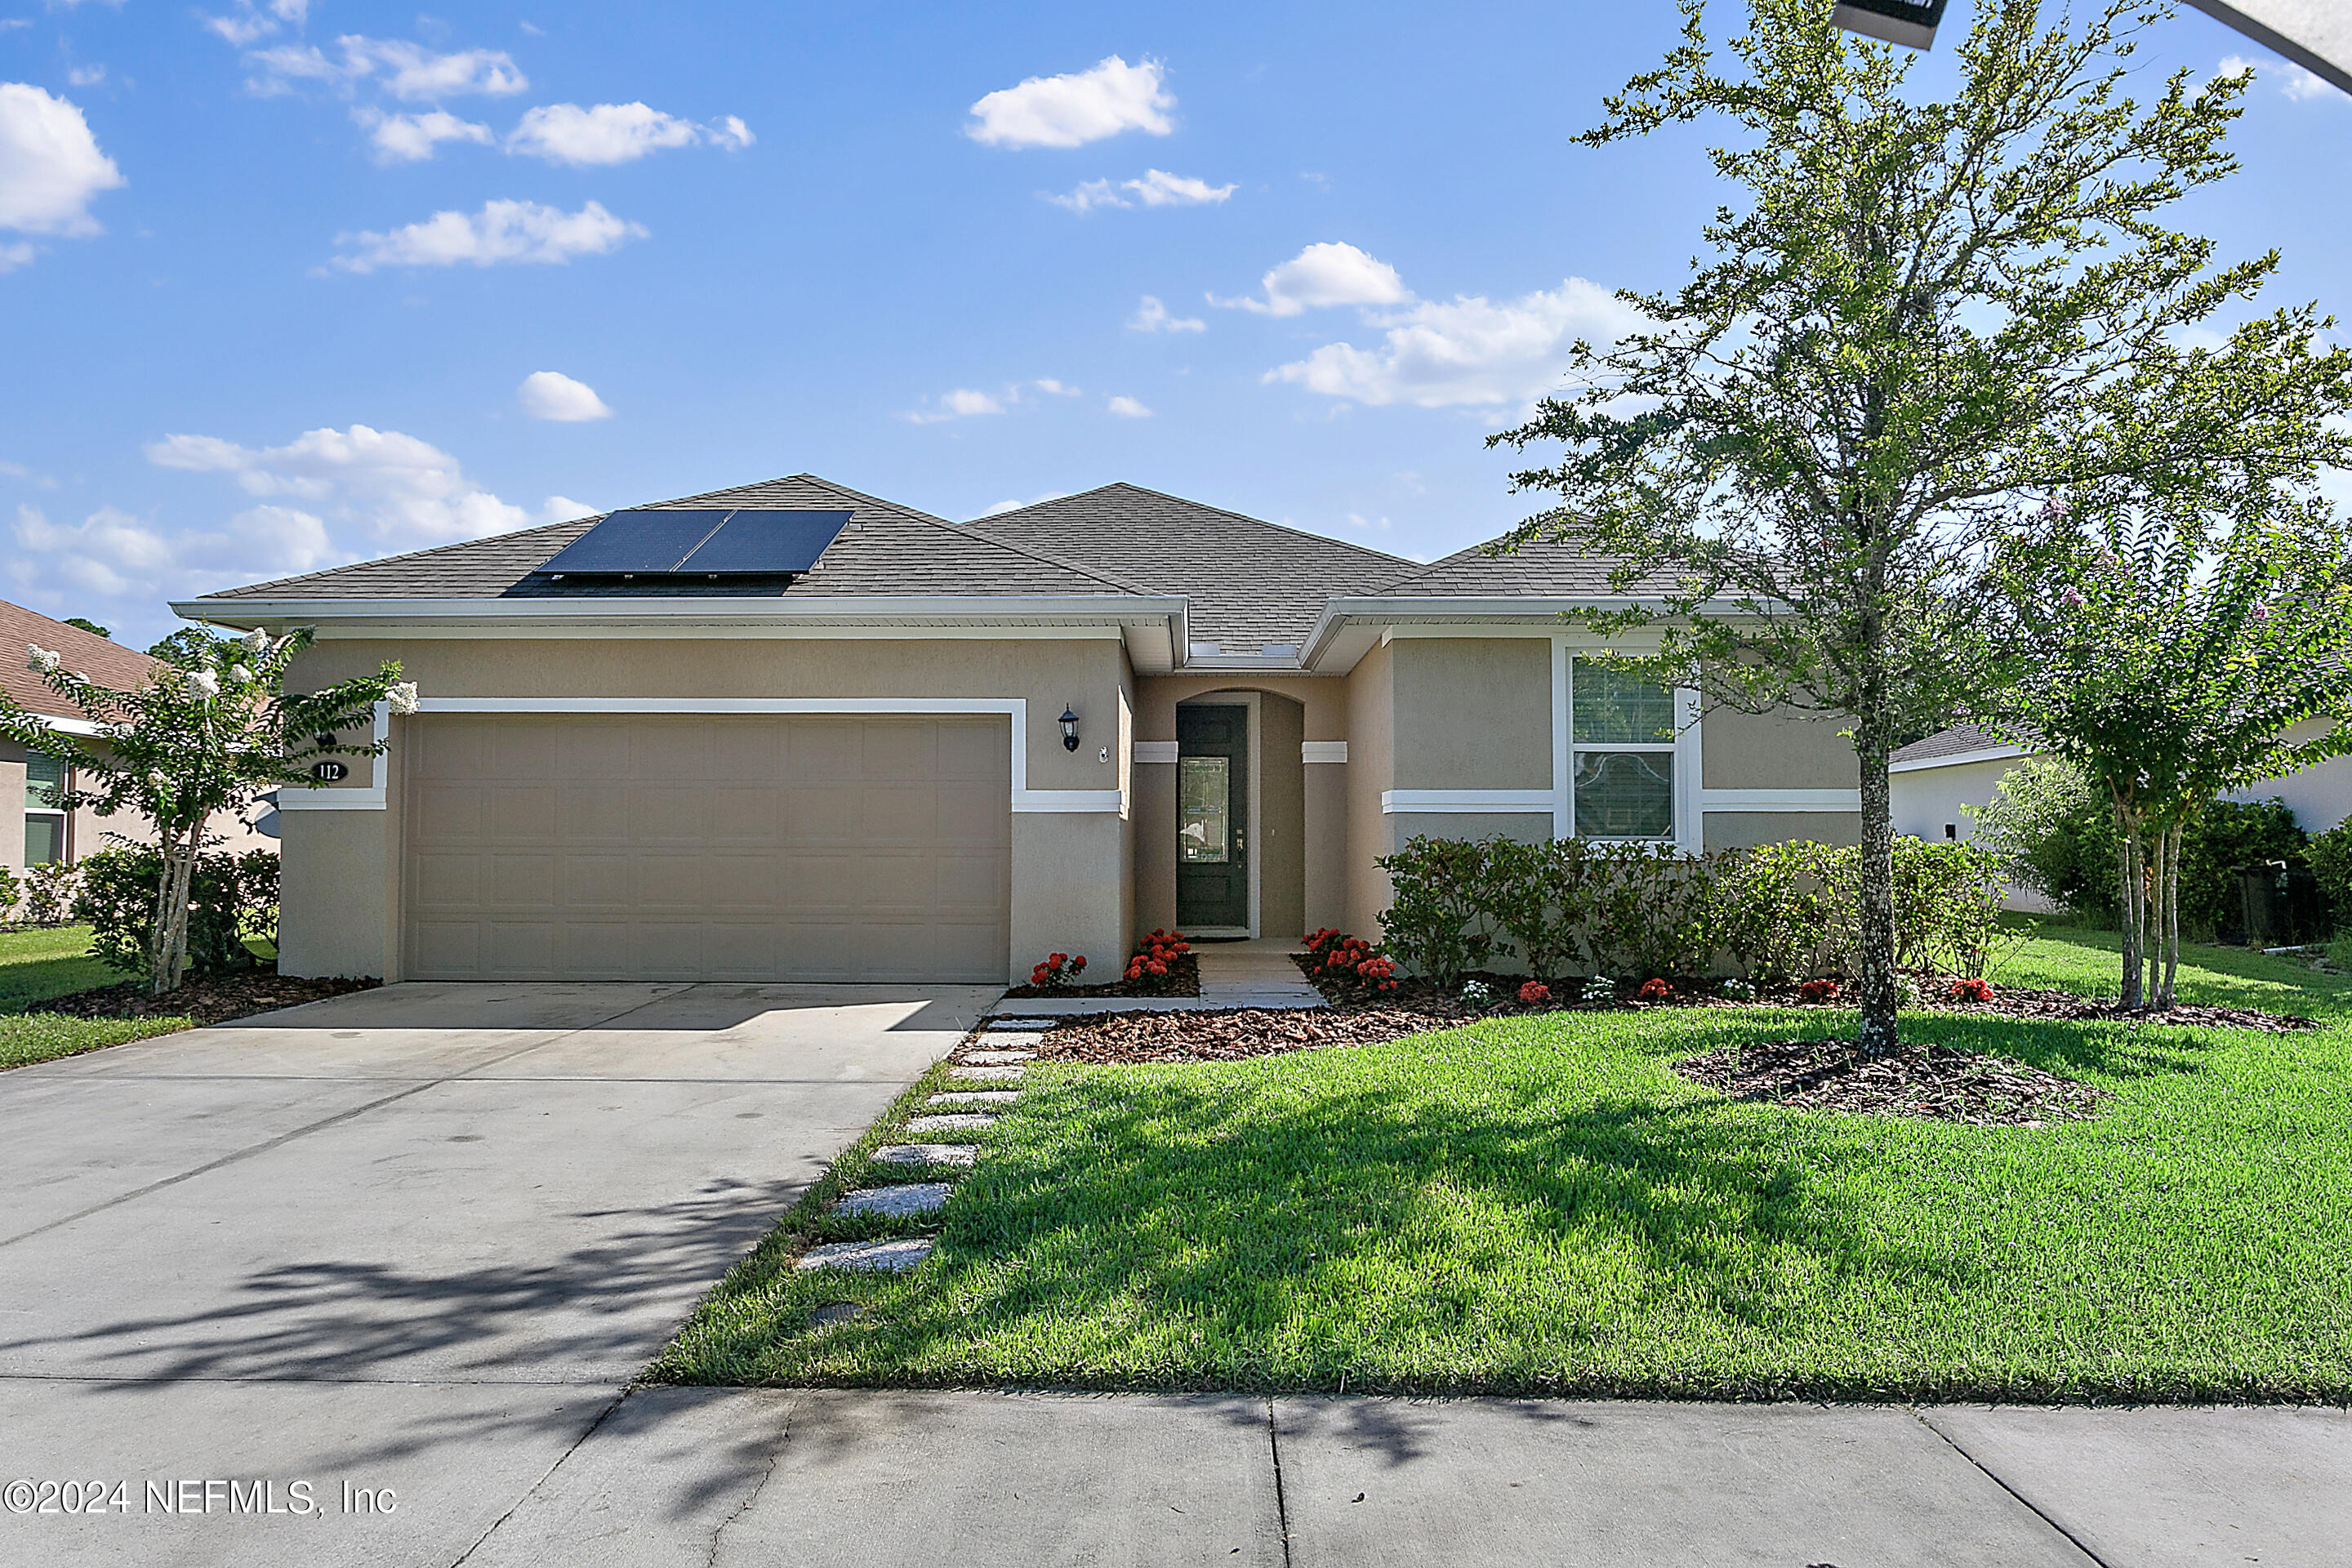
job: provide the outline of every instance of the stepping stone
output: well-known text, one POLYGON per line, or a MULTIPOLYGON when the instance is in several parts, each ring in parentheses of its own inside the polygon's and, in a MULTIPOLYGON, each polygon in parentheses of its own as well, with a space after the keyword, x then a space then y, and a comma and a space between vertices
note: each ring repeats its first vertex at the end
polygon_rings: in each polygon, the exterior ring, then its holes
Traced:
POLYGON ((989 1049, 1031 1049, 1041 1044, 1045 1037, 1043 1033, 1035 1031, 985 1033, 973 1043, 989 1049))
POLYGON ((888 1145, 877 1150, 873 1157, 878 1163, 898 1165, 970 1166, 975 1164, 980 1152, 977 1145, 967 1144, 915 1143, 888 1145))
POLYGON ((921 1183, 862 1190, 846 1194, 833 1205, 833 1213, 839 1215, 880 1215, 889 1217, 902 1217, 936 1212, 942 1207, 954 1189, 946 1183, 921 1183))
POLYGON ((1008 1105, 1018 1100, 1020 1092, 1013 1090, 963 1090, 939 1093, 929 1097, 927 1103, 937 1106, 967 1106, 1008 1105))
POLYGON ((959 1067, 950 1069, 949 1078, 961 1082, 1017 1082, 1023 1075, 1023 1068, 1020 1065, 959 1067))
POLYGON ((862 1314, 866 1309, 865 1303, 848 1302, 829 1302, 819 1306, 810 1313, 811 1327, 824 1327, 851 1320, 862 1314))
POLYGON ((933 1239, 918 1237, 864 1242, 833 1243, 814 1247, 795 1262, 796 1270, 806 1271, 827 1267, 872 1271, 903 1272, 916 1268, 931 1253, 934 1244, 933 1239))
POLYGON ((977 1066, 1001 1066, 1015 1064, 1034 1059, 1036 1053, 1031 1050, 1006 1049, 997 1050, 968 1051, 960 1058, 963 1065, 977 1066))
POLYGON ((982 1130, 993 1127, 995 1117, 975 1114, 940 1114, 914 1118, 907 1123, 907 1131, 913 1133, 932 1133, 948 1131, 982 1130))
POLYGON ((989 1031, 1020 1031, 1037 1032, 1052 1026, 1055 1022, 1052 1018, 1024 1018, 1005 1016, 988 1019, 982 1027, 989 1031))

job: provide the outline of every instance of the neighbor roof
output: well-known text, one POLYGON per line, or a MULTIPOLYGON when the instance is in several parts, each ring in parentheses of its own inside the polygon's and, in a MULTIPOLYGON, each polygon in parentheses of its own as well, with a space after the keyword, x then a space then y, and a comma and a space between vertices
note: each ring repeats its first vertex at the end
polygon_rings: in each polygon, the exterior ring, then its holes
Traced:
POLYGON ((1895 750, 1890 757, 1890 763, 1919 763, 1990 751, 2023 751, 2013 740, 1971 723, 1965 722, 1895 750))
POLYGON ((35 645, 61 654, 65 668, 114 689, 133 689, 145 682, 157 661, 149 656, 18 605, 0 600, 0 689, 24 709, 43 716, 79 720, 85 717, 75 704, 57 694, 27 667, 26 649, 35 645))
POLYGON ((1274 646, 1295 649, 1305 642, 1328 596, 1374 594, 1412 563, 1377 551, 1306 532, 1121 481, 974 521, 969 527, 1071 559, 1083 559, 1154 593, 1189 596, 1189 636, 1195 646, 1213 646, 1224 653, 1255 655, 1274 646))
MULTIPOLYGON (((807 474, 652 503, 656 508, 850 509, 851 520, 807 573, 788 584, 756 591, 754 596, 987 595, 1127 595, 1141 591, 1108 573, 866 495, 807 474)), ((530 575, 559 551, 603 519, 602 515, 217 592, 196 602, 246 599, 467 599, 543 595, 552 590, 530 575)), ((747 595, 744 586, 721 583, 703 587, 664 587, 664 595, 747 595)), ((646 586, 581 587, 567 584, 562 593, 645 595, 646 586)))
MULTIPOLYGON (((1496 552, 1495 541, 1475 545, 1391 579, 1374 591, 1383 595, 1445 597, 1462 596, 1614 597, 1621 594, 1611 579, 1620 563, 1616 558, 1591 553, 1566 540, 1534 540, 1506 552, 1496 552)), ((1675 592, 1678 583, 1670 574, 1655 573, 1634 579, 1623 592, 1641 595, 1675 592)))

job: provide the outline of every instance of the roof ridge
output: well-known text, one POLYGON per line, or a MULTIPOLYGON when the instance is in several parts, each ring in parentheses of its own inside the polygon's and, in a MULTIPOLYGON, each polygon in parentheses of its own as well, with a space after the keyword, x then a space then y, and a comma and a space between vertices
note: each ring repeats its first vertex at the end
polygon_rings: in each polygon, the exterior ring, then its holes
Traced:
POLYGON ((1124 480, 1115 480, 1089 489, 972 520, 971 526, 984 527, 1041 509, 1055 506, 1114 490, 1127 490, 1214 513, 1225 518, 1279 531, 1313 543, 1328 545, 1374 558, 1382 563, 1411 565, 1410 560, 1341 539, 1307 531, 1124 480))

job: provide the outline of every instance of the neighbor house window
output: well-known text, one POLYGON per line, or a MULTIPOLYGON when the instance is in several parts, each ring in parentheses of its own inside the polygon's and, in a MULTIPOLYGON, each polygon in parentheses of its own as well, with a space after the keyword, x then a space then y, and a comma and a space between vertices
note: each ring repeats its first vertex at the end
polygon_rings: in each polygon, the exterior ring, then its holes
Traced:
POLYGON ((1574 832, 1580 838, 1670 839, 1675 837, 1675 704, 1674 692, 1664 684, 1580 658, 1570 660, 1571 787, 1574 832))
POLYGON ((63 858, 65 848, 65 817, 61 802, 67 784, 65 763, 61 759, 35 753, 26 759, 25 790, 25 866, 49 864, 63 858))

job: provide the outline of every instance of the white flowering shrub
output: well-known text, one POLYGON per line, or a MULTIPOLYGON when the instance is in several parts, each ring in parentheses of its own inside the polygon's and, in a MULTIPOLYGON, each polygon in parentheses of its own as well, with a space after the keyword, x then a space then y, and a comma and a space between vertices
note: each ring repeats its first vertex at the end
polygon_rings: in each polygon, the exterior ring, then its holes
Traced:
POLYGON ((1579 994, 1578 1000, 1586 1005, 1611 1003, 1616 1000, 1618 988, 1614 981, 1605 976, 1595 975, 1586 979, 1579 994))
POLYGON ((242 810, 258 793, 318 784, 309 769, 320 757, 379 755, 384 748, 371 738, 344 741, 343 731, 372 737, 374 706, 383 701, 400 713, 415 711, 416 688, 401 680, 397 663, 306 695, 285 691, 287 672, 312 637, 306 628, 275 637, 257 629, 239 638, 218 637, 191 627, 158 646, 159 663, 144 684, 127 691, 107 687, 67 668, 57 651, 28 645, 26 667, 80 710, 96 731, 88 737, 65 733, 0 691, 0 736, 69 762, 74 782, 59 802, 65 808, 134 814, 153 823, 162 866, 145 952, 151 989, 159 994, 177 987, 188 963, 188 917, 195 865, 213 816, 242 810))

